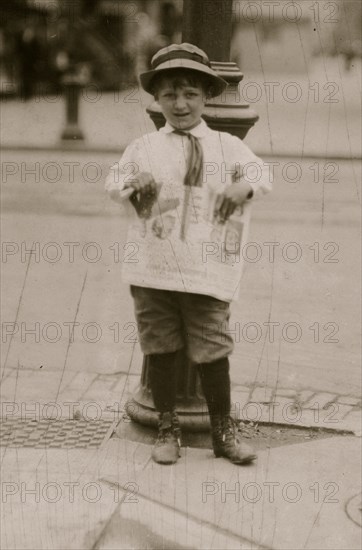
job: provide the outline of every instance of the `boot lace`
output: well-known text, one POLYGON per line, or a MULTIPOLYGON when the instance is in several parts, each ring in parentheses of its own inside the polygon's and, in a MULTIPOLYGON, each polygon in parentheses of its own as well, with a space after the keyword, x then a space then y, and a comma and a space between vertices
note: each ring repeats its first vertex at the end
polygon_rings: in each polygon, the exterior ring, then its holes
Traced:
POLYGON ((233 438, 231 439, 236 440, 235 424, 234 421, 231 416, 227 416, 223 418, 222 427, 222 441, 225 442, 227 437, 227 439, 233 438))
POLYGON ((171 415, 167 414, 162 416, 160 420, 158 436, 157 440, 157 444, 163 444, 176 439, 177 443, 181 448, 181 431, 177 415, 174 411, 171 415))

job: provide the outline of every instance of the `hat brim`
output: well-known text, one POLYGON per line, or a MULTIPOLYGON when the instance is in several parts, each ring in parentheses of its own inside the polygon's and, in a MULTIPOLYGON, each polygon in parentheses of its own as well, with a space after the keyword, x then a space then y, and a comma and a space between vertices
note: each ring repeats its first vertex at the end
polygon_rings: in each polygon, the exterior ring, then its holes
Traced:
POLYGON ((228 84, 225 80, 218 76, 216 72, 210 67, 201 65, 199 62, 186 59, 174 59, 160 64, 157 68, 140 74, 140 81, 142 86, 145 91, 153 95, 154 91, 152 85, 152 81, 156 75, 159 75, 173 69, 188 69, 197 72, 206 76, 209 78, 211 87, 211 97, 215 97, 219 95, 224 91, 228 84))

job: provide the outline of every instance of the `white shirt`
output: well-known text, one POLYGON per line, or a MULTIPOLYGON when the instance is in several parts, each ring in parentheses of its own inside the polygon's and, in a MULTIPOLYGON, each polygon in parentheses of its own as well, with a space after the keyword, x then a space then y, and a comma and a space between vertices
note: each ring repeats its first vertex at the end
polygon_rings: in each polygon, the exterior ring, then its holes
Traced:
POLYGON ((129 200, 125 200, 125 209, 130 221, 123 265, 123 280, 128 283, 145 287, 207 294, 223 300, 230 301, 237 298, 242 269, 242 261, 236 250, 245 243, 248 231, 251 200, 223 226, 217 225, 213 213, 216 197, 234 182, 243 178, 251 185, 255 198, 270 191, 272 186, 271 175, 266 165, 238 138, 227 133, 211 130, 202 119, 199 125, 188 131, 198 138, 203 150, 203 178, 202 187, 192 187, 188 197, 183 183, 187 164, 189 141, 187 137, 173 133, 175 129, 167 123, 161 130, 139 137, 127 147, 120 161, 113 166, 106 180, 107 191, 120 190, 139 172, 149 172, 161 188, 149 220, 140 220, 129 200), (184 241, 180 238, 185 199, 188 203, 186 237, 184 241), (229 253, 232 240, 235 246, 229 253))

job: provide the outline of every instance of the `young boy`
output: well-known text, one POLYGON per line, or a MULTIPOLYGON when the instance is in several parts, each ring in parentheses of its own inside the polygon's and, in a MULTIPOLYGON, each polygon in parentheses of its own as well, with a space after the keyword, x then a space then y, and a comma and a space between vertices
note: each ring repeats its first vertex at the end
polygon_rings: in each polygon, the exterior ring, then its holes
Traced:
POLYGON ((190 359, 198 370, 210 416, 214 454, 223 456, 240 465, 255 460, 254 451, 236 438, 233 421, 230 415, 230 385, 228 356, 232 353, 233 343, 228 327, 230 302, 237 297, 241 275, 240 246, 243 224, 237 220, 247 221, 250 199, 269 191, 271 186, 268 172, 260 159, 255 156, 240 139, 227 133, 210 130, 201 118, 206 100, 221 94, 227 84, 211 67, 207 55, 194 45, 184 43, 163 48, 152 58, 152 70, 140 75, 141 84, 146 91, 154 95, 166 120, 166 125, 160 130, 137 139, 128 146, 121 160, 113 167, 106 181, 106 187, 112 199, 123 204, 132 218, 128 228, 127 248, 132 245, 132 254, 127 253, 123 265, 123 280, 131 285, 142 352, 149 357, 149 378, 155 407, 159 414, 159 434, 151 456, 157 463, 168 464, 176 462, 179 456, 179 424, 175 410, 176 386, 174 363, 177 351, 184 347, 190 359), (224 243, 212 241, 215 230, 222 240, 228 224, 231 232, 240 238, 235 250, 218 248, 224 243))

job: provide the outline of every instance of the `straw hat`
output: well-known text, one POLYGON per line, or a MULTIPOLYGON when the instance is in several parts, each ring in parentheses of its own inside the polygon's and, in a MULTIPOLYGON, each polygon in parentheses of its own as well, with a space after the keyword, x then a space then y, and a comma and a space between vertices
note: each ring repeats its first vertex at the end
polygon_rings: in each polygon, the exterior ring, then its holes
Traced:
POLYGON ((189 69, 207 76, 210 82, 212 88, 210 92, 212 98, 218 95, 226 88, 227 84, 225 80, 218 76, 216 72, 212 69, 208 57, 204 51, 193 45, 186 42, 181 44, 174 44, 161 49, 153 57, 151 61, 151 70, 140 74, 141 85, 148 93, 153 94, 152 80, 157 75, 165 73, 171 69, 189 69))

